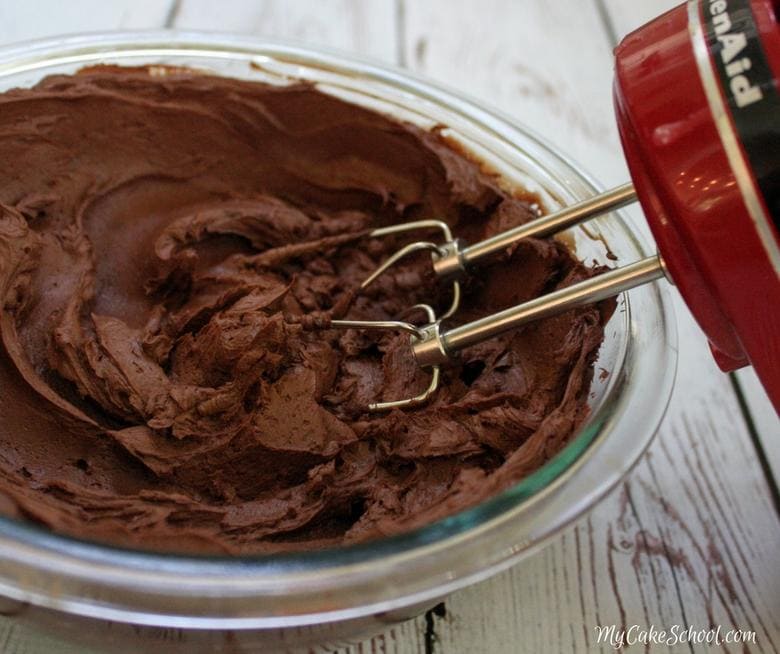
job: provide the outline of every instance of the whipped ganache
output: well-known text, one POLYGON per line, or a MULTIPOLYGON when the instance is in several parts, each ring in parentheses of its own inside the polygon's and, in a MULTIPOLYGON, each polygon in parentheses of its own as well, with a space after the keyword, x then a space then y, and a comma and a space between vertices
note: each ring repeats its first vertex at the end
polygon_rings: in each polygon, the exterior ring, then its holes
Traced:
MULTIPOLYGON (((177 69, 94 67, 72 76, 49 76, 34 87, 0 95, 0 512, 45 525, 53 531, 124 546, 158 550, 238 554, 321 548, 408 531, 473 505, 519 481, 560 450, 585 418, 593 366, 612 303, 574 310, 467 349, 443 374, 442 388, 428 406, 376 415, 365 410, 369 402, 405 398, 426 388, 429 374, 415 366, 406 334, 311 329, 304 317, 342 312, 355 319, 391 319, 419 301, 449 304, 448 286, 436 284, 426 255, 395 267, 361 295, 357 284, 404 241, 366 238, 370 228, 433 216, 449 223, 456 234, 473 242, 535 218, 534 198, 505 192, 497 179, 435 129, 425 131, 303 85, 275 86, 177 69)), ((467 322, 595 274, 554 239, 526 239, 466 279, 458 321, 467 322)))

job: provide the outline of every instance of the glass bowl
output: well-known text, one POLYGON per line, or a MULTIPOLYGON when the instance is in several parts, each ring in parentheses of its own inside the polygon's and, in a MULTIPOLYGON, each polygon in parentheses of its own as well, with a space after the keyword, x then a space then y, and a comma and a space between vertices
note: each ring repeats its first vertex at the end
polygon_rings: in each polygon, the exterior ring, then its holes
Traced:
MULTIPOLYGON (((664 288, 653 283, 620 298, 595 365, 610 374, 593 376, 589 419, 558 455, 530 476, 486 502, 408 534, 352 546, 314 552, 232 558, 167 555, 121 549, 60 536, 27 523, 0 517, 0 594, 20 608, 20 617, 70 632, 75 638, 134 649, 157 640, 171 650, 206 651, 227 639, 249 647, 290 646, 337 641, 366 634, 413 615, 450 592, 494 574, 535 551, 597 503, 627 473, 647 447, 661 419, 671 392, 677 356, 674 321, 664 288), (175 639, 166 628, 178 629, 175 639)), ((0 90, 32 85, 48 74, 69 73, 93 64, 189 66, 222 75, 282 84, 292 79, 309 80, 328 92, 421 125, 446 124, 448 133, 501 175, 508 186, 517 185, 539 194, 548 210, 591 196, 598 190, 586 174, 517 122, 435 83, 400 70, 324 50, 245 37, 185 32, 138 32, 75 36, 16 45, 0 50, 0 90)), ((581 258, 607 263, 605 241, 621 262, 634 261, 647 253, 621 215, 610 214, 563 235, 581 258)))

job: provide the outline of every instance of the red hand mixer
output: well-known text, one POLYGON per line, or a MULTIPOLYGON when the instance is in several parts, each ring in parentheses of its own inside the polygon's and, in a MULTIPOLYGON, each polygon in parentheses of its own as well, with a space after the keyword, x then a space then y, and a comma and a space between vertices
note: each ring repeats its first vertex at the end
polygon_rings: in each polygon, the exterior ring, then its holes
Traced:
POLYGON ((616 49, 615 103, 618 127, 633 182, 473 245, 454 239, 447 225, 432 219, 374 230, 373 237, 419 229, 440 229, 443 242, 416 241, 393 255, 363 283, 363 288, 402 257, 420 250, 431 250, 435 273, 453 282, 453 303, 444 315, 437 317, 429 305, 418 305, 429 317, 424 327, 402 321, 328 321, 335 328, 399 329, 411 333, 411 348, 418 363, 433 370, 429 389, 416 397, 370 405, 373 411, 425 403, 439 387, 439 369, 456 351, 534 320, 606 298, 664 276, 674 282, 709 339, 717 364, 726 372, 752 363, 774 404, 780 412, 780 88, 780 0, 690 0, 627 36, 616 49), (457 277, 483 258, 502 251, 522 238, 547 236, 639 199, 661 254, 616 269, 482 319, 447 330, 443 321, 456 312, 461 297, 457 277))

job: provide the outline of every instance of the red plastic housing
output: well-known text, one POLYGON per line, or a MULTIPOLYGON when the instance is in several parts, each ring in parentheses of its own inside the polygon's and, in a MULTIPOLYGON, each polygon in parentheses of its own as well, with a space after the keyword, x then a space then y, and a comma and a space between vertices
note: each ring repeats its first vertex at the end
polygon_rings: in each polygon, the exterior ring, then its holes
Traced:
POLYGON ((758 61, 751 65, 739 48, 745 41, 738 32, 753 15, 754 25, 753 48, 760 46, 768 64, 762 95, 777 94, 780 75, 780 31, 776 16, 777 0, 694 0, 661 16, 625 38, 616 50, 615 106, 623 149, 644 211, 670 275, 708 338, 717 362, 724 371, 752 363, 776 408, 780 413, 780 261, 775 255, 780 245, 778 206, 773 199, 780 171, 779 116, 766 115, 767 138, 744 138, 739 129, 739 106, 758 100, 752 77, 759 69, 758 61), (739 66, 729 68, 730 74, 743 73, 739 81, 717 75, 726 60, 739 66), (718 15, 727 12, 734 6, 734 22, 718 15), (713 88, 721 95, 721 112, 713 98, 713 88), (756 201, 763 212, 763 222, 757 221, 756 201), (754 165, 756 148, 763 164, 754 165), (729 128, 738 146, 728 142, 729 128), (707 48, 707 33, 715 45, 707 48), (721 47, 732 48, 723 54, 716 49, 721 47), (713 77, 707 79, 707 64, 713 77))

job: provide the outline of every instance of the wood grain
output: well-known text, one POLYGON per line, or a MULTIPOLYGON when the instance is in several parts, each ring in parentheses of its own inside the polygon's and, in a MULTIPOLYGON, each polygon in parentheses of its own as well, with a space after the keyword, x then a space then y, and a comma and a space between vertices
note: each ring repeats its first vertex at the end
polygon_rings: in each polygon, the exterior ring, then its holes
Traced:
POLYGON ((769 467, 775 479, 780 481, 780 417, 772 405, 755 372, 752 368, 746 368, 735 372, 736 379, 748 408, 752 424, 761 443, 769 467))
POLYGON ((327 46, 381 59, 395 64, 398 48, 397 27, 398 15, 396 3, 392 0, 328 0, 297 2, 282 0, 232 0, 228 3, 209 0, 182 0, 172 25, 177 28, 214 30, 217 25, 219 30, 302 41, 309 45, 327 46))
POLYGON ((576 161, 584 164, 602 182, 613 185, 627 180, 627 173, 621 158, 615 154, 620 150, 610 108, 612 55, 599 16, 590 6, 574 2, 545 2, 541 0, 486 0, 476 3, 469 0, 429 0, 424 2, 406 2, 405 60, 410 68, 428 75, 505 112, 535 130, 576 161))
MULTIPOLYGON (((756 630, 758 644, 746 651, 771 652, 780 648, 780 524, 738 401, 727 378, 716 370, 701 334, 679 298, 675 299, 680 335, 680 372, 671 405, 655 444, 625 483, 583 520, 541 552, 503 574, 452 595, 441 610, 396 627, 368 641, 340 650, 341 654, 436 652, 595 652, 595 625, 720 625, 756 630)), ((2 42, 73 29, 162 25, 168 17, 176 27, 218 29, 304 40, 402 63, 515 116, 571 155, 606 185, 628 179, 613 124, 611 101, 612 40, 660 11, 665 0, 560 0, 553 3, 536 0, 373 0, 237 1, 221 3, 187 0, 172 5, 147 1, 107 3, 90 18, 35 22, 39 11, 55 2, 35 2, 37 8, 0 7, 0 38, 2 42), (17 24, 6 28, 11 12, 17 24)), ((0 621, 0 652, 84 652, 43 636, 6 618, 0 621)), ((93 7, 91 1, 67 6, 93 7)), ((695 651, 687 647, 668 651, 695 651)))
POLYGON ((604 17, 607 24, 612 31, 611 38, 616 42, 629 33, 649 21, 667 11, 681 4, 681 0, 643 0, 639 3, 634 0, 595 0, 604 17))
POLYGON ((41 1, 21 2, 5 1, 0 3, 0 44, 4 45, 17 41, 69 33, 122 29, 144 29, 162 27, 172 4, 172 0, 79 0, 74 2, 41 1))

